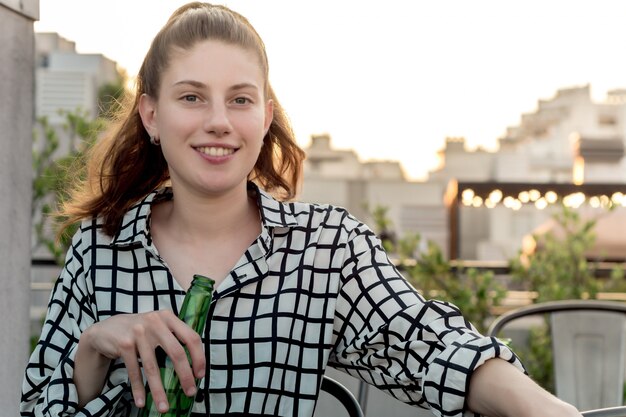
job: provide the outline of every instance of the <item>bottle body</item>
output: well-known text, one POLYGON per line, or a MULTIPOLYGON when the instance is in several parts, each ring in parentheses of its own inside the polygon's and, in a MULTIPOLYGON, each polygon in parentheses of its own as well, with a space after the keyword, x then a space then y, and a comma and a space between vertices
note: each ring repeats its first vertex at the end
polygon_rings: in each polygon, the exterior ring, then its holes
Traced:
MULTIPOLYGON (((193 405, 194 398, 187 397, 182 388, 172 362, 160 347, 157 351, 157 359, 160 369, 161 378, 170 408, 167 413, 160 413, 157 408, 146 384, 146 404, 141 413, 141 417, 187 417, 193 405)), ((205 327, 213 292, 214 281, 210 278, 195 274, 193 280, 185 297, 178 317, 201 335, 205 327)), ((188 358, 189 354, 185 348, 188 358)))

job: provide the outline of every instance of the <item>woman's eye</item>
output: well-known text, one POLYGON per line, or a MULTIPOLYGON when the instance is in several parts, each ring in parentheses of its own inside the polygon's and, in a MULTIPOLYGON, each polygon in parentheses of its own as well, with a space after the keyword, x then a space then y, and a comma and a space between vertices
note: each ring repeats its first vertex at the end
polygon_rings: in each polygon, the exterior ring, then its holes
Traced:
POLYGON ((194 95, 186 95, 182 97, 183 101, 193 103, 198 101, 198 97, 194 95))
POLYGON ((234 101, 236 104, 241 105, 249 103, 250 101, 248 98, 244 97, 237 97, 239 98, 235 98, 234 101))

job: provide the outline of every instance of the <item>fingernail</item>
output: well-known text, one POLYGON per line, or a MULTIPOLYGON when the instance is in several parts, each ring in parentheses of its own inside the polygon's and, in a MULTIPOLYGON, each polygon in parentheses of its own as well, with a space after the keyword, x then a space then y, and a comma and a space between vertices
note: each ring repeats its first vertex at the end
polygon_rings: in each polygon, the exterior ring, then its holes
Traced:
POLYGON ((186 394, 189 398, 190 397, 196 394, 196 388, 193 386, 188 389, 187 388, 186 394))
POLYGON ((143 398, 137 398, 135 402, 136 406, 140 408, 142 408, 144 406, 144 402, 143 398))
POLYGON ((160 412, 167 412, 168 408, 168 406, 166 402, 160 402, 158 407, 160 412))
POLYGON ((206 370, 203 369, 199 370, 197 374, 198 378, 203 378, 205 375, 205 371, 206 370))

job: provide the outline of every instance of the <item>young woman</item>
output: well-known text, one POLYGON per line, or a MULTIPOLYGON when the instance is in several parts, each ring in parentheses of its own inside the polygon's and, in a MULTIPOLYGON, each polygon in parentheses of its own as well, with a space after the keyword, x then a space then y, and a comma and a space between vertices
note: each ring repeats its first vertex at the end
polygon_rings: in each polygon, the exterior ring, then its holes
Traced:
POLYGON ((581 416, 575 409, 542 390, 527 377, 515 355, 496 339, 480 336, 453 305, 425 299, 410 286, 391 263, 374 233, 344 210, 333 206, 284 202, 294 197, 303 157, 268 80, 268 64, 262 40, 244 17, 222 6, 191 2, 176 11, 154 40, 139 73, 136 94, 114 130, 93 149, 86 177, 64 209, 70 223, 81 222, 53 292, 41 337, 27 367, 22 389, 22 416, 96 415, 119 416, 137 415, 145 403, 145 381, 161 411, 169 409, 156 365, 155 350, 159 346, 171 357, 186 393, 195 398, 192 415, 312 416, 325 366, 338 367, 410 404, 429 407, 438 416, 460 416, 468 410, 494 416, 581 416), (200 337, 175 316, 194 273, 214 277, 217 286, 205 333, 200 337), (182 344, 188 348, 191 361, 186 358, 182 344))

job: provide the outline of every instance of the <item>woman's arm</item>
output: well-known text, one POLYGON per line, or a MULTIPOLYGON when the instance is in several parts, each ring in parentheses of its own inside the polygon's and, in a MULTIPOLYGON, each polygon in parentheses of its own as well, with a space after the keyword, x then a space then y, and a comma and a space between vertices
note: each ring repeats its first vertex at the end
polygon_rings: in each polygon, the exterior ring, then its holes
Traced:
POLYGON ((581 417, 580 413, 571 405, 562 401, 543 389, 513 365, 503 360, 496 358, 487 361, 475 370, 471 377, 469 391, 466 404, 468 409, 486 416, 493 417, 581 417))
POLYGON ((562 416, 567 417, 581 417, 575 408, 557 399, 542 389, 524 374, 522 364, 512 351, 498 340, 479 334, 454 305, 434 300, 426 300, 407 283, 389 260, 377 238, 363 226, 349 239, 342 271, 342 287, 336 304, 336 334, 341 336, 337 342, 335 360, 339 363, 338 367, 370 383, 390 392, 393 396, 409 404, 428 406, 435 415, 462 416, 467 409, 492 417, 562 416))

